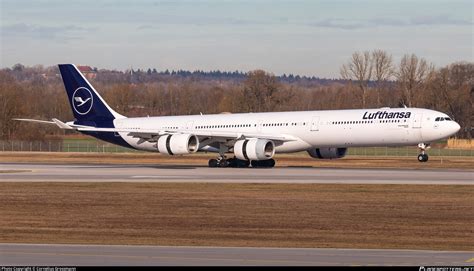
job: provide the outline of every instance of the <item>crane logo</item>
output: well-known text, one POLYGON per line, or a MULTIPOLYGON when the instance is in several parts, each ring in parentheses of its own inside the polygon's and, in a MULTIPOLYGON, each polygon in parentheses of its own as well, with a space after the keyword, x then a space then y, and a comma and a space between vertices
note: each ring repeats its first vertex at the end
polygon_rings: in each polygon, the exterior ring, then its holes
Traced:
POLYGON ((73 108, 75 112, 81 115, 86 115, 92 108, 93 102, 93 98, 92 94, 90 90, 84 87, 78 87, 74 92, 72 97, 72 101, 73 108))

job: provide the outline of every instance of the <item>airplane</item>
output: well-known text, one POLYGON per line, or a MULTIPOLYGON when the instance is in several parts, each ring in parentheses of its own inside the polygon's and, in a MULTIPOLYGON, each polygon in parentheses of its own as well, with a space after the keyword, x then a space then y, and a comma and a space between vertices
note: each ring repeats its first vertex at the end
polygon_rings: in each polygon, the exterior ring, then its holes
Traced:
POLYGON ((54 118, 50 121, 26 119, 15 120, 54 124, 63 129, 74 130, 110 143, 134 149, 160 153, 166 155, 184 155, 199 152, 217 152, 217 158, 208 160, 208 167, 261 167, 270 168, 275 166, 274 154, 279 153, 289 153, 305 151, 314 159, 335 159, 345 157, 348 148, 357 147, 392 146, 409 146, 417 144, 420 152, 417 158, 419 162, 428 162, 426 150, 432 142, 452 136, 459 131, 460 125, 444 113, 428 109, 418 108, 388 108, 310 111, 224 114, 206 114, 194 115, 127 118, 113 110, 73 64, 58 64, 75 120, 66 123, 54 118), (234 157, 226 158, 232 152, 234 157))

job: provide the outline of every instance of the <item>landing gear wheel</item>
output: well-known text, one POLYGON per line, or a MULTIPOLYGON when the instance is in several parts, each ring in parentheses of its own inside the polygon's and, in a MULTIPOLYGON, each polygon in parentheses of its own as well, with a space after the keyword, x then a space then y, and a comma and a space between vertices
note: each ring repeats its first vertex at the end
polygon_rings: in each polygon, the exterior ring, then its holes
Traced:
POLYGON ((418 161, 421 162, 427 162, 429 158, 427 154, 419 154, 418 157, 418 161))
POLYGON ((242 167, 249 167, 250 165, 250 161, 248 160, 241 160, 242 162, 242 167))
POLYGON ((235 161, 235 167, 240 168, 246 168, 250 166, 250 162, 249 160, 245 160, 235 159, 236 163, 235 161))
MULTIPOLYGON (((207 165, 211 168, 218 168, 216 167, 224 168, 228 167, 237 168, 246 168, 250 166, 250 161, 248 160, 242 160, 235 158, 236 157, 227 159, 223 157, 220 157, 216 159, 210 159, 207 165)), ((274 164, 274 160, 272 158, 273 162, 273 163, 269 160, 261 161, 259 162, 263 162, 270 163, 271 168, 274 164), (266 162, 269 161, 270 161, 270 162, 266 162)), ((267 167, 269 166, 264 166, 267 167)))
POLYGON ((423 154, 419 154, 418 157, 417 156, 419 162, 423 162, 424 158, 423 154))
POLYGON ((256 160, 252 160, 251 163, 252 167, 257 168, 271 168, 275 166, 275 161, 274 159, 271 159, 267 160, 259 160, 261 161, 256 160))
POLYGON ((214 168, 219 166, 219 164, 217 160, 218 159, 210 159, 208 163, 208 165, 210 168, 214 168))
POLYGON ((228 167, 229 167, 230 164, 228 160, 226 159, 221 159, 219 162, 219 167, 223 168, 228 167))
POLYGON ((429 158, 428 159, 428 154, 425 153, 426 149, 430 148, 430 144, 420 143, 419 142, 418 147, 421 153, 419 154, 417 158, 419 162, 427 162, 429 158))
POLYGON ((268 163, 268 167, 273 168, 275 165, 275 160, 273 159, 269 159, 267 163, 268 163))
POLYGON ((228 160, 227 158, 228 164, 228 166, 231 167, 237 167, 237 164, 238 162, 236 158, 229 158, 228 160))
POLYGON ((228 167, 237 168, 245 168, 249 166, 250 165, 250 161, 246 160, 241 160, 237 158, 233 157, 235 158, 231 158, 227 159, 228 163, 228 167))

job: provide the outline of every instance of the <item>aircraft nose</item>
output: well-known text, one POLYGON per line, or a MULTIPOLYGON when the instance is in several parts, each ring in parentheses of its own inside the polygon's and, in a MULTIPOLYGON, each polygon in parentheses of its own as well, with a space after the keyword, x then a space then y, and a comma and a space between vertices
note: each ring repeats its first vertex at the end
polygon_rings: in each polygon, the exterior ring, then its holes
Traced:
POLYGON ((457 133, 460 129, 461 128, 459 124, 456 122, 453 123, 454 128, 452 129, 454 129, 454 133, 457 133))

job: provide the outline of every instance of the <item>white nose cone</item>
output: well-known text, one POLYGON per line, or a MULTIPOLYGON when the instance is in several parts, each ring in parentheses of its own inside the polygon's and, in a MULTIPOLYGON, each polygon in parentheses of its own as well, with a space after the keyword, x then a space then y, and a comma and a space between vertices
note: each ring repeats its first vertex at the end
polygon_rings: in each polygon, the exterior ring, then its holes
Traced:
POLYGON ((459 124, 458 123, 453 121, 453 134, 457 133, 460 129, 461 128, 459 124))

